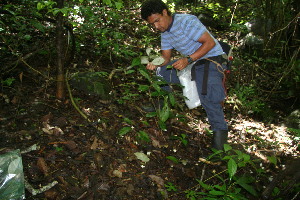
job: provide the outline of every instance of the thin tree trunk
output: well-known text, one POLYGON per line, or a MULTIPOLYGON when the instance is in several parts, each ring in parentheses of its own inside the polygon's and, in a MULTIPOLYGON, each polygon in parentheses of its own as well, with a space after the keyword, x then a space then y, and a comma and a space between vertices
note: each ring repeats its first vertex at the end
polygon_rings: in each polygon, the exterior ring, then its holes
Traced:
MULTIPOLYGON (((64 70, 64 66, 63 39, 63 15, 60 11, 57 16, 56 28, 57 30, 56 40, 57 54, 57 86, 56 97, 59 99, 64 99, 65 97, 65 83, 64 70)), ((64 4, 64 0, 56 0, 58 8, 63 8, 64 4)))

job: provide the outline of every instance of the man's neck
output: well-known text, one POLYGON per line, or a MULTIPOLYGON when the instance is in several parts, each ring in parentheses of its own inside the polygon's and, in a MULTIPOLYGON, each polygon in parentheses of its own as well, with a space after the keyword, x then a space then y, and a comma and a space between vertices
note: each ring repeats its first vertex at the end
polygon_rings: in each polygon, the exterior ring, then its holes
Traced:
POLYGON ((174 15, 172 16, 173 15, 169 16, 169 25, 167 30, 165 31, 170 31, 171 27, 172 27, 174 19, 174 15))

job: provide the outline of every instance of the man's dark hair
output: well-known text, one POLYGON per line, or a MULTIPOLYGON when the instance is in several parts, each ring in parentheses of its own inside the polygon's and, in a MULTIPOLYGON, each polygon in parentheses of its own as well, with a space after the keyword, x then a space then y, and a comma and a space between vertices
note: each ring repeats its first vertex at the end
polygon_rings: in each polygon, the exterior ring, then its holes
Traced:
POLYGON ((166 9, 168 13, 168 15, 171 15, 171 13, 168 8, 166 4, 161 0, 147 0, 142 4, 141 11, 141 15, 142 19, 147 20, 149 16, 151 16, 153 14, 162 14, 164 9, 166 9))

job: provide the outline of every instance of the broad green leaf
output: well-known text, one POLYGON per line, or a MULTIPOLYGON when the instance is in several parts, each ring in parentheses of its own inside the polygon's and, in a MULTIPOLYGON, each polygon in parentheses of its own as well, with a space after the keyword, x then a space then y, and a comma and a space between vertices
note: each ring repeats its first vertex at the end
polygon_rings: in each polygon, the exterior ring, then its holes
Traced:
POLYGON ((139 86, 138 90, 141 91, 148 91, 149 90, 149 86, 147 85, 139 85, 139 86))
POLYGON ((134 122, 128 118, 124 118, 124 122, 128 123, 129 124, 134 124, 134 122))
POLYGON ((138 138, 144 141, 149 142, 150 140, 150 138, 148 134, 144 131, 139 131, 138 134, 138 138))
POLYGON ((141 64, 141 62, 140 58, 134 58, 131 64, 131 66, 137 66, 141 64))
POLYGON ((225 184, 221 186, 217 185, 213 186, 221 191, 226 191, 226 184, 225 184))
POLYGON ((44 5, 43 4, 39 2, 37 5, 37 9, 38 11, 44 8, 44 5))
POLYGON ((141 152, 137 152, 133 154, 140 160, 146 163, 146 162, 150 161, 150 160, 147 155, 141 152))
POLYGON ((242 177, 240 178, 235 182, 249 192, 251 194, 254 196, 257 196, 257 193, 253 186, 249 185, 248 183, 254 182, 252 180, 246 177, 242 177))
POLYGON ((139 72, 147 79, 151 82, 151 79, 149 74, 143 70, 141 69, 139 69, 139 72))
POLYGON ((216 195, 217 196, 221 196, 225 194, 224 192, 220 191, 213 190, 208 192, 210 193, 208 194, 216 195))
POLYGON ((157 116, 157 113, 155 112, 149 112, 151 113, 147 113, 146 116, 147 117, 149 118, 157 116))
POLYGON ((124 73, 126 74, 130 74, 135 72, 135 70, 129 70, 124 73))
POLYGON ((161 90, 161 88, 155 81, 152 85, 156 91, 160 92, 161 90))
POLYGON ((160 65, 164 63, 165 59, 164 58, 160 56, 160 57, 155 58, 152 62, 152 64, 156 65, 160 65))
POLYGON ((141 56, 141 64, 148 64, 149 62, 149 60, 147 56, 141 56))
POLYGON ((25 40, 30 40, 31 38, 31 36, 26 34, 24 37, 25 40))
POLYGON ((173 94, 171 93, 169 93, 169 99, 172 106, 176 105, 175 104, 175 98, 173 94))
POLYGON ((122 8, 123 7, 123 3, 121 2, 115 2, 115 5, 118 10, 122 8))
POLYGON ((212 187, 208 185, 201 181, 197 179, 197 180, 201 187, 202 187, 207 190, 210 190, 211 188, 212 187))
POLYGON ((176 163, 179 163, 179 159, 175 158, 177 157, 171 156, 167 156, 166 158, 176 163))
POLYGON ((268 160, 276 166, 277 164, 277 158, 274 156, 268 156, 268 158, 267 156, 268 160))
POLYGON ((45 28, 40 22, 36 21, 31 21, 31 24, 37 29, 43 32, 45 32, 45 28))
POLYGON ((103 1, 106 5, 111 6, 112 5, 111 0, 103 0, 103 1))
POLYGON ((52 12, 53 14, 55 17, 61 10, 56 8, 55 9, 54 8, 52 12))
POLYGON ((149 57, 152 50, 151 48, 148 48, 146 49, 146 53, 149 57))
POLYGON ((226 152, 232 149, 232 147, 230 145, 226 144, 224 144, 224 151, 226 152))
POLYGON ((243 158, 245 162, 251 161, 249 160, 251 159, 250 155, 247 154, 243 154, 243 158))
POLYGON ((119 132, 120 137, 121 136, 126 134, 132 130, 132 128, 130 127, 123 127, 119 132))
POLYGON ((159 120, 158 124, 159 124, 160 129, 164 131, 167 131, 167 128, 165 122, 164 122, 160 120, 159 120))
POLYGON ((165 98, 163 109, 162 107, 162 110, 159 111, 159 117, 162 122, 164 122, 168 120, 170 113, 170 109, 168 104, 165 98))
POLYGON ((236 162, 232 159, 231 158, 228 162, 228 171, 230 179, 232 179, 232 178, 236 172, 237 170, 237 166, 236 162))

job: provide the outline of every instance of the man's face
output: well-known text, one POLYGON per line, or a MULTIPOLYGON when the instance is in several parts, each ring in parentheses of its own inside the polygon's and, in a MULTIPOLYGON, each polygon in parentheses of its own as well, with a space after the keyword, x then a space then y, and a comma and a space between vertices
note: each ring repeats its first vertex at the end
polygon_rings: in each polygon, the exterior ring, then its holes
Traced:
POLYGON ((148 17, 147 22, 155 27, 158 31, 163 32, 165 32, 168 28, 172 21, 172 17, 168 15, 167 10, 163 10, 163 13, 161 14, 155 13, 157 14, 152 14, 152 15, 148 17))

